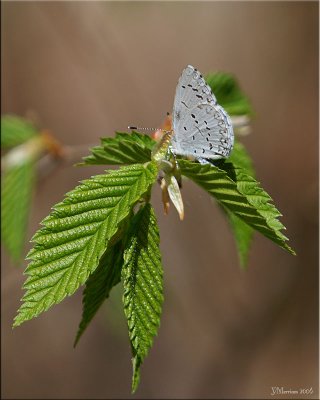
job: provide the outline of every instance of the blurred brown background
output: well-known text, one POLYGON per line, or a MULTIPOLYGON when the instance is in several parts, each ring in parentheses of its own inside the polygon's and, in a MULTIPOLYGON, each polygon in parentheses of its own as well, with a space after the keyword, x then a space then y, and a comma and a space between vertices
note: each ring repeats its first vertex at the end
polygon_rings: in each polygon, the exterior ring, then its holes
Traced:
MULTIPOLYGON (((137 2, 4 2, 2 8, 2 112, 23 115, 29 110, 37 111, 43 127, 50 128, 61 142, 68 145, 97 144, 100 136, 112 136, 115 130, 126 130, 127 124, 158 125, 172 106, 176 83, 183 68, 190 63, 203 72, 218 70, 234 73, 256 109, 252 134, 242 139, 254 159, 258 178, 284 215, 282 220, 298 256, 294 258, 260 235, 255 235, 247 272, 240 270, 234 241, 227 222, 208 196, 190 182, 184 184, 185 220, 180 223, 174 209, 167 218, 162 213, 159 187, 154 188, 154 200, 161 230, 161 244, 165 274, 165 302, 159 335, 143 367, 141 384, 134 398, 271 398, 271 386, 294 390, 313 387, 313 395, 303 398, 318 398, 318 53, 318 4, 314 2, 163 2, 159 3, 137 2)), ((38 318, 12 331, 11 324, 21 298, 22 270, 13 268, 3 253, 2 269, 2 399, 130 398, 131 377, 130 349, 121 304, 120 286, 94 320, 74 351, 72 345, 81 313, 81 291, 38 318)), ((103 170, 103 168, 73 168, 71 164, 60 168, 39 183, 35 194, 28 238, 33 234, 52 206, 81 180, 103 170)))

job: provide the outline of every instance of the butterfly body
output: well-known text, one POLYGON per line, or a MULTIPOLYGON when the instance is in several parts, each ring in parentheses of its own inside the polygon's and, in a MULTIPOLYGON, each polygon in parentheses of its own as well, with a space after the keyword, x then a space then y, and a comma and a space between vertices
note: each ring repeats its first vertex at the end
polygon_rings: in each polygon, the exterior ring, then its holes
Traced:
POLYGON ((173 131, 173 135, 171 143, 171 152, 177 155, 190 156, 200 159, 216 159, 225 158, 229 156, 233 148, 234 138, 233 130, 230 118, 224 109, 218 104, 216 99, 210 88, 206 83, 201 74, 189 64, 183 71, 178 83, 175 96, 172 117, 173 131))

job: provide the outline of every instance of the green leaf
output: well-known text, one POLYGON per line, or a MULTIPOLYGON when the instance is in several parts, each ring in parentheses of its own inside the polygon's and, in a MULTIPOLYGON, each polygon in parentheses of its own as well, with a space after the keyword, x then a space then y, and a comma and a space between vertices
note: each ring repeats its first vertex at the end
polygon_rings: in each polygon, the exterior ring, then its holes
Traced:
POLYGON ((33 124, 26 120, 22 118, 12 115, 6 115, 1 118, 1 148, 13 147, 23 143, 38 134, 37 129, 33 125, 33 124))
POLYGON ((86 283, 83 295, 83 312, 82 317, 76 337, 74 345, 75 346, 98 310, 103 303, 109 296, 111 289, 121 281, 121 270, 123 259, 122 241, 120 240, 113 246, 101 257, 99 265, 95 271, 91 274, 86 283))
POLYGON ((5 169, 2 176, 1 189, 1 237, 4 244, 7 249, 9 254, 14 262, 20 263, 24 247, 27 228, 28 217, 35 179, 35 163, 29 160, 28 162, 5 169))
MULTIPOLYGON (((229 177, 236 183, 238 191, 245 196, 248 201, 265 219, 269 227, 273 229, 279 239, 285 241, 289 240, 280 232, 285 229, 284 225, 277 219, 282 216, 282 215, 272 203, 272 199, 268 193, 264 191, 258 182, 244 170, 236 167, 232 163, 225 162, 222 168, 226 171, 229 177)), ((296 254, 291 248, 286 245, 286 249, 293 254, 296 254)))
POLYGON ((283 235, 281 231, 284 227, 278 219, 281 214, 270 202, 271 198, 259 185, 253 178, 246 174, 240 168, 234 168, 232 164, 224 163, 224 170, 210 164, 204 165, 194 162, 186 160, 178 160, 182 174, 193 180, 196 183, 217 199, 219 203, 237 216, 254 229, 258 231, 284 249, 293 254, 295 254, 293 250, 286 244, 287 238, 283 235))
POLYGON ((241 168, 249 175, 253 177, 255 177, 255 171, 254 169, 252 160, 245 148, 239 141, 235 140, 234 147, 230 156, 227 160, 237 167, 241 168))
POLYGON ((147 148, 151 151, 154 146, 156 142, 156 141, 149 136, 150 135, 140 133, 135 131, 130 132, 132 133, 122 132, 116 132, 115 135, 115 139, 121 141, 125 140, 130 141, 133 143, 137 143, 138 144, 142 147, 147 148))
POLYGON ((151 160, 151 151, 156 142, 147 135, 144 135, 137 132, 134 132, 130 134, 126 133, 116 132, 115 138, 101 138, 101 146, 98 146, 91 149, 92 155, 83 158, 84 162, 81 165, 106 164, 112 165, 125 164, 143 163, 151 160))
POLYGON ((76 291, 96 269, 102 256, 115 239, 119 226, 126 218, 134 205, 150 188, 157 176, 157 166, 151 162, 144 165, 135 165, 124 167, 119 170, 110 172, 104 175, 95 176, 87 180, 67 194, 65 200, 54 207, 52 213, 42 221, 43 227, 33 236, 34 248, 28 253, 28 258, 32 260, 26 270, 28 277, 24 285, 27 291, 23 298, 23 302, 15 319, 14 326, 18 326, 23 322, 37 316, 76 291))
POLYGON ((159 248, 159 233, 156 218, 153 210, 150 204, 146 204, 138 212, 132 221, 124 254, 124 265, 122 271, 122 278, 124 289, 124 294, 123 298, 125 314, 128 322, 129 334, 133 356, 133 371, 132 390, 133 392, 138 388, 140 373, 140 367, 143 361, 152 345, 153 339, 157 333, 160 322, 161 309, 163 300, 163 272, 161 264, 161 256, 159 248))
POLYGON ((227 216, 233 232, 238 252, 240 264, 242 268, 246 268, 248 261, 249 252, 251 243, 253 238, 254 230, 235 214, 231 212, 226 208, 222 207, 225 212, 227 216))
POLYGON ((218 73, 211 73, 206 76, 206 81, 211 88, 213 92, 216 97, 219 104, 231 115, 249 115, 253 114, 252 107, 248 99, 241 90, 236 79, 230 74, 220 72, 218 73))
MULTIPOLYGON (((227 217, 233 232, 238 252, 241 267, 244 268, 247 266, 249 252, 252 241, 254 230, 241 219, 224 207, 222 208, 227 217)), ((249 175, 253 177, 256 175, 254 170, 252 161, 245 148, 239 141, 235 141, 233 150, 230 157, 228 159, 232 164, 243 169, 249 175)), ((221 168, 223 168, 224 161, 223 160, 221 168)), ((217 163, 218 167, 220 165, 217 163)))

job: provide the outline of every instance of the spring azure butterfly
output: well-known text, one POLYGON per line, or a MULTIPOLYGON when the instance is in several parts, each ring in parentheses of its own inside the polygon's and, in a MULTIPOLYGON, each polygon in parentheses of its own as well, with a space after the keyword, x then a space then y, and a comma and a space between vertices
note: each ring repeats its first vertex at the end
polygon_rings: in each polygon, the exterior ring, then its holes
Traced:
POLYGON ((198 159, 209 159, 213 160, 228 157, 232 151, 234 140, 233 130, 230 118, 224 109, 219 105, 209 86, 206 83, 199 71, 189 64, 183 71, 177 85, 174 102, 172 119, 173 125, 173 136, 171 142, 171 152, 177 155, 192 156, 198 159))

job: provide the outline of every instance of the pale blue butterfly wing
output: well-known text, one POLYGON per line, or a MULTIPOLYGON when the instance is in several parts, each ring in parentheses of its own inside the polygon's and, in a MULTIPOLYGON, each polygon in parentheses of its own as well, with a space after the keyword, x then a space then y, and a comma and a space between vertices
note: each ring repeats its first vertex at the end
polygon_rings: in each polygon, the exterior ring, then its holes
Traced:
POLYGON ((173 130, 174 132, 171 145, 172 152, 177 155, 192 156, 196 158, 214 159, 225 158, 229 156, 232 150, 234 141, 234 136, 231 121, 228 115, 222 107, 218 105, 216 99, 211 90, 199 72, 193 67, 189 65, 184 69, 177 85, 173 111, 173 130))

